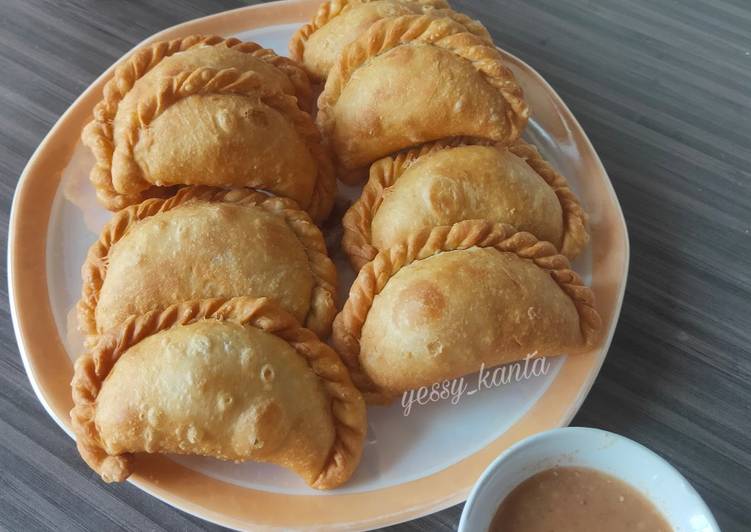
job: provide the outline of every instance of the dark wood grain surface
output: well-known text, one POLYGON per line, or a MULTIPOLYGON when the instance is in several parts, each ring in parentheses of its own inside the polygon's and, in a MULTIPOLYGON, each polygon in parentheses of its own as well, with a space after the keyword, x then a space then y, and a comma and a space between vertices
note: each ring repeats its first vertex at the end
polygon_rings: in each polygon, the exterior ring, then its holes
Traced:
MULTIPOLYGON (((573 424, 599 427, 626 435, 654 449, 686 475, 710 505, 724 531, 751 530, 751 176, 751 3, 747 0, 580 0, 452 0, 454 6, 483 21, 499 44, 537 68, 563 97, 588 133, 613 181, 627 220, 631 242, 630 274, 620 322, 603 371, 573 424)), ((93 79, 142 38, 179 22, 244 4, 230 0, 155 1, 151 2, 4 0, 0 3, 0 194, 2 223, 7 226, 13 191, 25 163, 52 125, 93 79)), ((53 423, 35 397, 21 363, 10 320, 6 284, 2 285, 0 336, 0 528, 11 530, 211 530, 219 528, 175 510, 129 485, 104 486, 79 458, 71 440, 53 423)), ((392 530, 455 530, 461 505, 425 518, 396 526, 392 530)))

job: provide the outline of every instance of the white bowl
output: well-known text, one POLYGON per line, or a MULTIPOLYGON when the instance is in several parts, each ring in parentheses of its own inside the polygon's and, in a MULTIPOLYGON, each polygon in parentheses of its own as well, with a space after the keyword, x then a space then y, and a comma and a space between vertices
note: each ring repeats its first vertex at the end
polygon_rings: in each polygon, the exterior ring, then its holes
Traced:
POLYGON ((721 532, 710 510, 689 482, 669 463, 649 449, 627 438, 598 429, 571 427, 548 431, 522 440, 500 455, 484 472, 472 490, 463 511, 457 532, 486 532, 501 501, 519 484, 535 474, 555 466, 575 466, 592 468, 612 475, 624 481, 644 494, 659 510, 676 532, 721 532))

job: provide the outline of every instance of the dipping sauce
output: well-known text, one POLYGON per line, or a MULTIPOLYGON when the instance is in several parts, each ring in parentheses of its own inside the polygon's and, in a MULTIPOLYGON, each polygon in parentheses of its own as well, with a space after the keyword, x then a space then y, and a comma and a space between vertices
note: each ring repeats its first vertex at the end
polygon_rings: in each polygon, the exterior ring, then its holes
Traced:
POLYGON ((603 532, 669 532, 673 530, 656 508, 645 496, 621 480, 597 470, 581 467, 557 467, 536 474, 519 485, 503 500, 491 524, 489 532, 603 532))

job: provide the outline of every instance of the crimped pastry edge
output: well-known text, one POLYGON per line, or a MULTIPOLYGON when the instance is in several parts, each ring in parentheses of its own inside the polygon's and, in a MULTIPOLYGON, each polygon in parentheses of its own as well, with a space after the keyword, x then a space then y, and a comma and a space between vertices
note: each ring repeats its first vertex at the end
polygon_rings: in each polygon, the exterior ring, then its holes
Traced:
MULTIPOLYGON (((82 134, 82 141, 93 151, 96 161, 89 177, 96 190, 98 199, 107 209, 115 211, 151 197, 166 197, 173 191, 174 187, 148 186, 138 193, 121 194, 114 190, 112 182, 112 168, 115 149, 113 123, 120 102, 136 82, 166 57, 200 46, 225 46, 254 56, 282 70, 295 88, 297 99, 306 110, 312 107, 312 87, 305 70, 291 59, 276 55, 273 51, 251 42, 243 42, 234 38, 227 39, 217 36, 192 35, 184 38, 158 42, 137 50, 115 69, 113 77, 105 84, 102 99, 95 107, 93 120, 86 125, 82 134)), ((336 188, 336 182, 330 157, 321 142, 317 129, 308 114, 311 124, 301 128, 302 119, 297 119, 298 132, 305 138, 313 156, 319 164, 316 185, 315 199, 308 210, 317 222, 322 221, 332 209, 336 188)))
POLYGON ((452 225, 425 229, 412 234, 409 239, 386 250, 380 251, 373 260, 363 266, 353 284, 344 307, 334 320, 332 341, 351 371, 353 380, 369 403, 386 403, 393 399, 392 395, 378 388, 363 370, 359 362, 361 333, 374 299, 397 272, 412 263, 443 252, 468 249, 472 247, 491 247, 503 252, 510 252, 533 262, 548 273, 575 305, 580 319, 580 328, 585 347, 596 343, 601 327, 601 319, 594 306, 594 295, 591 289, 584 284, 578 274, 571 269, 568 259, 559 253, 551 243, 538 240, 532 233, 518 231, 511 225, 491 222, 484 220, 465 220, 452 225))
MULTIPOLYGON (((325 0, 320 5, 312 20, 298 29, 290 40, 288 50, 291 58, 304 66, 304 55, 307 42, 312 34, 321 29, 333 19, 354 6, 370 3, 377 0, 360 0, 354 3, 349 0, 325 0)), ((448 2, 443 1, 443 7, 428 7, 425 11, 435 15, 447 16, 464 25, 471 32, 491 42, 492 38, 482 23, 462 13, 453 10, 448 2)), ((308 74, 311 79, 320 82, 326 80, 307 69, 308 74)), ((429 0, 425 2, 418 0, 409 0, 409 3, 424 4, 437 3, 437 0, 429 0)))
MULTIPOLYGON (((493 44, 470 32, 460 23, 450 18, 426 15, 407 15, 382 19, 376 22, 361 36, 347 46, 332 69, 318 100, 317 123, 325 139, 329 139, 335 123, 333 110, 344 88, 349 81, 353 72, 369 59, 400 45, 415 41, 448 49, 473 65, 488 83, 499 91, 507 104, 508 138, 494 140, 508 143, 518 138, 526 126, 529 116, 529 109, 520 86, 498 50, 493 44)), ((343 167, 337 155, 338 173, 347 183, 352 180, 349 176, 359 176, 357 169, 343 167)))
POLYGON ((324 343, 311 331, 300 326, 292 315, 283 310, 269 299, 243 296, 229 299, 222 298, 188 301, 133 317, 99 337, 97 343, 76 360, 71 384, 74 403, 71 418, 79 452, 88 465, 107 482, 122 482, 133 472, 133 461, 130 453, 113 456, 105 453, 94 421, 95 403, 103 382, 121 355, 144 338, 173 327, 208 319, 234 322, 244 326, 253 326, 287 341, 308 363, 314 373, 322 380, 325 389, 331 399, 331 408, 336 434, 330 454, 321 472, 311 486, 318 489, 331 489, 341 484, 349 478, 359 462, 367 429, 365 405, 361 395, 352 382, 345 366, 336 352, 324 343))
POLYGON ((83 283, 81 299, 77 306, 80 327, 87 336, 87 345, 91 344, 98 333, 95 315, 101 289, 107 274, 110 249, 138 222, 192 201, 222 202, 260 207, 271 212, 280 214, 298 239, 305 250, 315 283, 311 295, 310 307, 304 325, 323 337, 329 333, 331 323, 336 312, 336 268, 327 253, 322 234, 305 212, 299 209, 293 201, 285 198, 271 197, 251 189, 224 189, 202 186, 193 186, 180 189, 173 197, 166 199, 150 199, 122 210, 115 214, 102 230, 97 241, 91 245, 81 269, 83 283))
POLYGON ((373 259, 379 250, 372 245, 371 234, 372 222, 382 202, 384 191, 395 184, 404 172, 421 158, 446 149, 469 145, 482 145, 505 149, 522 159, 553 189, 562 207, 564 232, 560 252, 570 259, 575 258, 586 245, 589 239, 587 228, 587 216, 564 176, 556 171, 548 162, 543 159, 536 147, 520 139, 506 146, 500 146, 490 141, 465 137, 458 137, 431 142, 381 159, 371 165, 368 179, 359 198, 352 204, 345 214, 342 221, 343 228, 342 247, 354 269, 359 270, 365 264, 373 259))
POLYGON ((582 251, 589 241, 588 224, 588 217, 575 193, 571 189, 565 176, 556 171, 551 164, 542 157, 537 147, 530 143, 519 140, 507 146, 509 151, 526 162, 554 191, 562 207, 564 230, 563 240, 559 251, 568 258, 572 260, 582 251))
MULTIPOLYGON (((265 83, 263 77, 254 72, 242 72, 234 68, 218 70, 206 66, 190 71, 183 71, 171 77, 162 79, 156 91, 139 102, 137 115, 130 115, 129 132, 125 137, 126 144, 114 144, 114 138, 105 142, 100 122, 95 120, 85 127, 82 138, 95 154, 97 164, 91 174, 99 198, 109 208, 118 209, 143 200, 156 187, 144 179, 142 170, 133 157, 133 147, 138 138, 138 131, 149 124, 167 108, 181 99, 194 94, 231 94, 254 95, 286 117, 303 140, 317 164, 317 174, 310 202, 305 208, 318 223, 327 217, 332 207, 336 190, 336 182, 330 157, 322 144, 320 135, 311 116, 299 108, 295 97, 279 92, 272 91, 265 83), (116 164, 121 169, 129 182, 138 184, 141 188, 138 192, 125 194, 117 192, 114 187, 112 171, 116 164), (95 181, 95 173, 101 177, 101 181, 95 181), (107 166, 105 174, 100 171, 107 166)), ((258 187, 263 187, 263 183, 258 183, 258 187)))
MULTIPOLYGON (((133 147, 138 138, 138 131, 146 127, 170 106, 184 98, 196 94, 237 94, 258 97, 262 102, 283 115, 294 127, 315 160, 317 173, 309 204, 303 207, 316 222, 321 222, 329 215, 336 193, 336 181, 328 151, 324 148, 320 134, 311 116, 299 108, 294 97, 271 89, 267 86, 263 77, 254 72, 242 72, 234 68, 218 70, 206 67, 201 67, 191 71, 183 71, 169 78, 163 79, 156 91, 138 103, 138 115, 130 115, 129 134, 125 135, 125 143, 118 144, 113 150, 112 165, 123 167, 128 182, 141 184, 143 192, 153 186, 143 178, 142 169, 133 158, 133 147)), ((255 188, 265 188, 265 183, 254 184, 255 188)), ((276 191, 266 187, 271 193, 276 191)))
MULTIPOLYGON (((295 87, 298 97, 303 101, 312 97, 310 82, 303 68, 289 59, 277 55, 271 50, 262 48, 257 43, 243 42, 234 38, 228 39, 213 35, 193 35, 164 42, 160 41, 139 49, 117 66, 111 79, 105 84, 101 101, 93 109, 93 120, 85 127, 82 140, 92 149, 98 162, 92 171, 91 180, 98 191, 98 183, 104 184, 111 183, 110 169, 113 146, 113 123, 120 102, 140 78, 151 70, 165 58, 197 46, 214 46, 223 45, 254 56, 282 69, 295 87)), ((107 205, 107 209, 116 210, 127 205, 120 204, 111 206, 107 205)), ((106 198, 99 198, 106 204, 106 198)))

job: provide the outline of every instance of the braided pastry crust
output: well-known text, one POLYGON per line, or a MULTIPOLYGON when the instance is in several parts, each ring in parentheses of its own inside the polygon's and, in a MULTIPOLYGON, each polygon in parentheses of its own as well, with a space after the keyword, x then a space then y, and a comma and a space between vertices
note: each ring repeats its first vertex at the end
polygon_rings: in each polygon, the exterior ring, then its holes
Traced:
POLYGON ((211 320, 230 322, 269 333, 287 342, 304 360, 321 382, 330 400, 335 437, 323 467, 311 483, 312 487, 323 489, 333 488, 347 480, 359 462, 366 430, 365 407, 361 396, 352 383, 346 369, 336 353, 308 330, 301 327, 293 317, 265 298, 238 297, 230 299, 209 299, 180 303, 164 309, 129 318, 126 322, 102 335, 92 347, 76 361, 72 386, 74 405, 71 417, 79 451, 84 460, 108 482, 124 481, 133 471, 132 455, 128 453, 112 455, 107 453, 95 420, 97 400, 104 381, 118 361, 129 349, 148 337, 160 332, 180 326, 211 320))
MULTIPOLYGON (((195 36, 156 44, 137 52, 117 69, 113 78, 105 87, 103 100, 95 107, 94 120, 84 128, 82 139, 93 151, 97 162, 90 176, 99 198, 108 209, 117 210, 151 197, 163 197, 171 192, 160 188, 195 184, 230 187, 254 186, 294 199, 318 221, 324 220, 332 207, 336 184, 329 155, 321 145, 320 136, 310 116, 297 107, 300 97, 310 99, 311 89, 307 75, 295 63, 253 43, 243 43, 237 40, 195 36), (212 48, 239 51, 260 60, 257 69, 195 67, 212 48), (186 120, 205 130, 199 139, 183 138, 183 126, 174 123, 177 118, 180 124, 186 120), (187 50, 197 57, 179 55, 183 59, 156 72, 156 68, 166 58, 187 50), (280 162, 268 163, 269 150, 288 148, 289 155, 280 162), (156 77, 145 84, 136 83, 153 70, 156 77), (252 143, 230 151, 227 144, 252 143), (270 139, 265 130, 270 127, 278 133, 270 139), (238 120, 239 112, 254 121, 238 120), (253 169, 261 166, 270 169, 262 173, 253 169), (180 143, 172 142, 174 136, 182 139, 180 143), (171 116, 157 121, 165 112, 171 116), (193 99, 203 97, 200 104, 193 99)), ((236 64, 237 59, 233 58, 224 62, 236 64)), ((202 60, 212 63, 213 55, 202 60)))
POLYGON ((562 208, 564 228, 563 242, 559 250, 562 254, 571 259, 577 256, 589 242, 589 234, 587 229, 588 217, 575 194, 570 188, 565 177, 556 171, 540 154, 535 146, 522 141, 518 141, 508 146, 509 151, 522 159, 553 188, 560 202, 562 208))
POLYGON ((309 79, 303 69, 295 62, 257 44, 252 42, 243 42, 235 38, 225 38, 218 36, 192 35, 187 37, 157 42, 136 51, 116 68, 112 78, 104 87, 102 100, 94 107, 94 120, 110 125, 116 114, 118 104, 133 87, 137 81, 159 64, 162 60, 175 54, 194 48, 209 46, 224 47, 253 56, 282 70, 289 79, 294 88, 293 95, 297 96, 303 105, 311 98, 312 92, 309 79))
MULTIPOLYGON (((480 220, 466 220, 450 226, 429 228, 412 235, 407 241, 378 253, 372 261, 363 266, 351 288, 348 300, 334 322, 333 339, 335 346, 349 367, 356 385, 363 393, 367 401, 376 403, 389 402, 399 390, 386 390, 377 385, 362 365, 361 337, 376 297, 381 294, 393 278, 413 265, 448 252, 478 248, 492 248, 504 254, 513 254, 547 273, 573 304, 578 315, 580 345, 561 345, 556 348, 576 351, 591 346, 597 341, 602 322, 594 306, 594 296, 591 290, 571 268, 568 261, 551 243, 540 241, 530 233, 518 232, 513 226, 480 220)), ((415 312, 433 308, 442 297, 434 294, 420 303, 402 302, 407 318, 417 321, 421 314, 415 312)), ((475 314, 483 314, 482 309, 462 309, 462 314, 470 321, 475 314)), ((390 354, 379 352, 381 363, 386 364, 390 354)), ((401 328, 400 335, 410 334, 409 330, 401 328)), ((428 321, 423 321, 420 328, 428 327, 428 321)), ((442 378, 452 378, 460 375, 454 374, 442 378)), ((401 313, 394 306, 394 315, 401 313)), ((413 368, 417 373, 421 368, 413 368)), ((534 345, 526 347, 537 349, 534 345)), ((465 267, 473 266, 469 262, 465 267)), ((479 277, 475 282, 483 281, 479 277)), ((464 286, 458 290, 467 290, 464 286)))
MULTIPOLYGON (((386 190, 393 186, 402 175, 420 159, 456 147, 473 145, 492 146, 498 150, 506 150, 524 160, 553 190, 560 203, 563 222, 563 235, 560 243, 560 252, 571 260, 578 255, 588 241, 587 218, 575 194, 571 190, 565 177, 558 173, 540 154, 534 146, 519 139, 506 146, 495 145, 490 141, 467 138, 452 138, 429 143, 376 161, 370 168, 369 177, 359 198, 347 211, 342 222, 344 230, 342 241, 342 246, 354 268, 358 270, 366 263, 372 260, 378 252, 378 248, 374 246, 371 233, 374 218, 382 203, 386 190)), ((478 173, 476 168, 464 168, 469 172, 478 173)), ((413 213, 412 218, 418 215, 413 213)))
POLYGON ((472 33, 462 24, 451 18, 431 15, 406 15, 380 20, 373 24, 365 34, 347 46, 330 72, 323 92, 319 98, 318 124, 336 154, 341 172, 352 173, 378 158, 399 150, 437 139, 462 136, 478 137, 508 143, 518 138, 526 125, 529 112, 520 87, 497 49, 490 42, 472 33))
POLYGON ((307 214, 299 209, 291 200, 273 197, 248 189, 228 190, 198 186, 181 188, 173 197, 166 199, 150 199, 116 213, 103 229, 98 240, 90 248, 81 270, 83 279, 82 296, 77 308, 81 329, 88 335, 90 344, 97 334, 103 332, 101 325, 97 325, 96 310, 111 261, 110 255, 113 248, 137 223, 193 201, 256 206, 281 217, 304 249, 314 282, 307 314, 304 321, 305 326, 322 336, 328 335, 336 309, 336 269, 328 256, 321 232, 312 222, 307 214))
POLYGON ((289 45, 290 56, 305 67, 314 80, 325 80, 329 71, 344 48, 363 33, 376 21, 384 18, 412 14, 428 13, 432 15, 449 17, 462 24, 472 33, 490 42, 491 38, 487 31, 481 23, 451 9, 448 3, 443 0, 327 0, 322 3, 312 21, 299 29, 291 39, 289 45))

